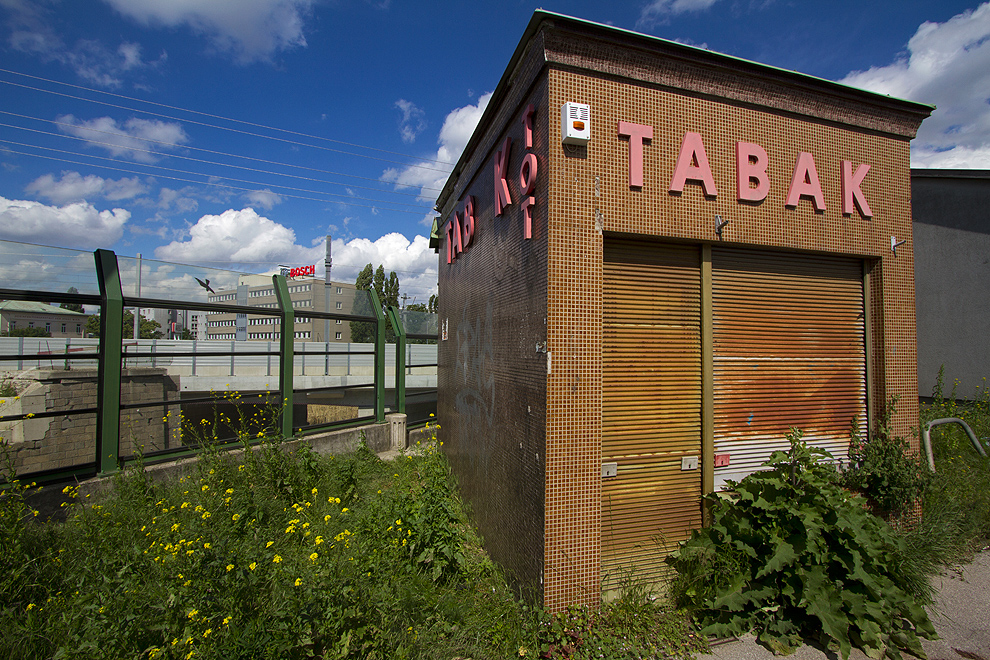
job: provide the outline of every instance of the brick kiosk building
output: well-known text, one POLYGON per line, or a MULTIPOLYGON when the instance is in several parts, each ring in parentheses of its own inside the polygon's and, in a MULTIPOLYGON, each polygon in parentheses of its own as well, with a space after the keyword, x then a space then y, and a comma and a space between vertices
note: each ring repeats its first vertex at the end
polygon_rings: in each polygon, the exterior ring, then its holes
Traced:
MULTIPOLYGON (((595 603, 627 577, 652 581, 662 575, 664 551, 702 524, 700 496, 753 470, 799 426, 814 443, 843 455, 854 420, 862 431, 889 398, 917 401, 909 143, 932 108, 646 36, 541 11, 535 13, 467 147, 439 197, 440 321, 438 413, 444 445, 492 556, 554 609, 573 603, 595 603)), ((915 406, 904 404, 893 419, 893 432, 907 436, 918 421, 915 406)))

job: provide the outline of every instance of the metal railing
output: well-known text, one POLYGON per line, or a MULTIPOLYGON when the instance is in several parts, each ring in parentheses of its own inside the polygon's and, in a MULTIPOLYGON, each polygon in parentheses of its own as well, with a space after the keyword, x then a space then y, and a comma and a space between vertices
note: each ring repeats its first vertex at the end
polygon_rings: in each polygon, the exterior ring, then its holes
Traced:
MULTIPOLYGON (((66 436, 85 428, 85 447, 74 449, 76 458, 64 455, 56 468, 44 465, 23 471, 18 476, 40 482, 114 473, 140 452, 146 460, 165 460, 196 452, 200 447, 184 442, 169 447, 170 412, 192 406, 260 406, 278 396, 278 428, 284 438, 368 423, 385 423, 386 411, 407 411, 407 375, 432 371, 410 395, 421 419, 409 418, 412 426, 429 418, 423 411, 436 404, 436 348, 413 351, 409 341, 437 341, 435 315, 383 307, 373 290, 354 292, 355 297, 368 296, 357 313, 305 310, 309 319, 365 323, 373 327, 373 344, 358 345, 295 341, 295 312, 285 276, 270 276, 278 303, 276 308, 203 301, 211 281, 222 292, 245 274, 193 266, 136 260, 136 270, 144 270, 144 285, 132 266, 134 261, 105 249, 89 253, 0 241, 0 268, 15 273, 19 262, 44 262, 65 267, 60 275, 25 277, 14 287, 0 288, 0 300, 79 305, 99 309, 99 338, 51 338, 17 337, 0 342, 0 383, 32 370, 50 381, 44 402, 12 404, 14 397, 0 398, 0 432, 10 444, 20 432, 20 449, 30 452, 59 439, 58 419, 66 436), (278 341, 138 340, 125 337, 124 309, 184 310, 271 317, 278 332, 278 341), (296 407, 321 398, 332 401, 357 393, 372 406, 336 422, 309 424, 298 416, 296 407), (128 398, 138 389, 168 388, 168 379, 205 380, 218 369, 225 372, 214 377, 228 380, 221 392, 166 392, 165 396, 128 398), (164 425, 162 446, 143 452, 135 447, 140 438, 130 440, 130 450, 122 446, 122 416, 152 427, 164 425), (395 403, 386 402, 386 367, 392 355, 386 340, 387 323, 394 334, 395 403), (127 278, 138 282, 135 292, 151 292, 152 296, 123 295, 127 278), (95 384, 78 389, 83 370, 95 371, 95 384), (70 392, 68 382, 75 382, 75 396, 52 394, 58 386, 70 392), (165 380, 148 380, 146 367, 162 371, 165 380), (81 266, 86 254, 95 259, 94 271, 81 266), (261 388, 262 381, 277 379, 277 389, 261 388), (74 292, 58 291, 70 283, 74 292), (130 392, 122 401, 122 387, 130 392), (73 428, 72 419, 84 421, 73 428)), ((217 438, 220 445, 240 442, 236 436, 217 438)))

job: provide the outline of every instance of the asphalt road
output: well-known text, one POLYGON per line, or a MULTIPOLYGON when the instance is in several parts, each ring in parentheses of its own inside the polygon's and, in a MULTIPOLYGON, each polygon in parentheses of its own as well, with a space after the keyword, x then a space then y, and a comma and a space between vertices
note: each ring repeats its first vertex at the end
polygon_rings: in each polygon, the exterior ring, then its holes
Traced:
MULTIPOLYGON (((990 660, 990 549, 983 549, 969 564, 943 572, 935 581, 939 594, 936 606, 929 610, 940 640, 921 640, 929 660, 990 660)), ((770 651, 757 644, 753 635, 736 640, 723 642, 714 647, 712 654, 699 656, 699 660, 769 660, 775 657, 770 651)), ((789 657, 794 660, 838 660, 837 653, 806 645, 789 657)), ((864 652, 854 649, 849 660, 868 660, 864 652)))

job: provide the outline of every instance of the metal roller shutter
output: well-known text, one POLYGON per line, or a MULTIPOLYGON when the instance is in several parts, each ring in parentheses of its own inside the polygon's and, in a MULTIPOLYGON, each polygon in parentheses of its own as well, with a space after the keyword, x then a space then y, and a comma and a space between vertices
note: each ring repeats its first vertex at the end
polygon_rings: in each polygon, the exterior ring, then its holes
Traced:
POLYGON ((617 476, 602 478, 602 580, 604 593, 617 588, 624 577, 635 575, 637 580, 657 580, 666 573, 663 558, 670 547, 701 525, 701 469, 682 470, 682 456, 701 457, 700 248, 607 238, 604 251, 603 294, 603 363, 602 462, 617 464, 617 476))
POLYGON ((806 439, 844 460, 854 417, 865 434, 866 420, 866 368, 864 298, 861 261, 852 258, 720 248, 712 249, 715 487, 723 486, 725 479, 737 480, 759 468, 774 450, 788 448, 785 437, 792 426, 804 430, 806 439), (729 455, 729 465, 719 466, 719 455, 729 455))

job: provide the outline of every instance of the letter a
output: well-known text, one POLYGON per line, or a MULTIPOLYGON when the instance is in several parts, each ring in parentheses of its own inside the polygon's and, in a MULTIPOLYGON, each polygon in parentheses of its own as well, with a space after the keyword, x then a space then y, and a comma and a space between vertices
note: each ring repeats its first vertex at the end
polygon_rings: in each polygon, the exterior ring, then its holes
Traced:
POLYGON ((787 207, 796 207, 803 195, 811 198, 816 211, 820 212, 826 210, 824 197, 817 173, 813 155, 807 152, 800 152, 797 157, 789 190, 785 203, 787 207))
POLYGON ((680 152, 669 188, 669 192, 683 192, 684 185, 687 180, 696 181, 701 183, 706 196, 717 197, 717 190, 700 133, 687 132, 684 136, 680 152))

